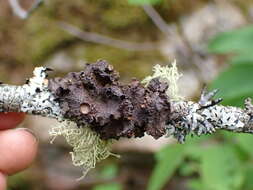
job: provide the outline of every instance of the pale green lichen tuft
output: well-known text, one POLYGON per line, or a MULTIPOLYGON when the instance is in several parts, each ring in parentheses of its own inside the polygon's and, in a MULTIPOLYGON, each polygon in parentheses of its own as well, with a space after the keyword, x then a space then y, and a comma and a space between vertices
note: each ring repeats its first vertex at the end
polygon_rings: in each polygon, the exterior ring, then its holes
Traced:
POLYGON ((96 163, 104 159, 113 154, 109 151, 109 147, 112 141, 106 141, 101 139, 97 133, 93 131, 87 126, 77 127, 76 123, 69 121, 64 121, 57 126, 52 128, 49 133, 53 138, 51 144, 57 136, 63 136, 71 147, 73 147, 73 152, 70 152, 72 159, 73 164, 83 168, 83 174, 80 180, 85 176, 90 169, 95 168, 96 163))
POLYGON ((159 78, 163 81, 167 83, 168 83, 169 87, 166 93, 170 98, 170 99, 174 101, 178 101, 183 99, 183 97, 179 95, 178 83, 178 79, 183 75, 178 72, 178 71, 176 63, 176 59, 171 65, 172 66, 165 66, 155 65, 153 69, 153 75, 147 77, 141 82, 147 85, 151 80, 155 78, 159 78))

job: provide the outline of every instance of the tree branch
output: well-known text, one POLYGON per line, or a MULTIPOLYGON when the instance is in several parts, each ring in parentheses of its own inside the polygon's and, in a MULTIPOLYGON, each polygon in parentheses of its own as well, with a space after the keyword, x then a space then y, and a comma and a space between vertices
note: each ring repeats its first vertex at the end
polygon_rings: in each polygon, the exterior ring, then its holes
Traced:
POLYGON ((50 69, 42 67, 35 68, 33 77, 22 86, 0 85, 0 112, 24 112, 30 114, 39 115, 58 119, 60 122, 59 126, 54 127, 48 132, 54 139, 59 135, 64 136, 68 144, 73 148, 73 152, 70 152, 73 164, 83 168, 83 175, 80 179, 85 176, 90 169, 95 167, 96 163, 114 154, 110 153, 109 148, 112 139, 118 139, 123 137, 132 138, 142 137, 145 133, 157 139, 165 135, 170 136, 174 136, 180 143, 184 143, 187 135, 194 134, 199 136, 214 133, 217 129, 226 130, 238 133, 253 133, 253 106, 250 99, 246 99, 245 104, 245 109, 228 106, 217 105, 222 99, 212 100, 217 91, 213 91, 208 94, 204 89, 198 102, 184 101, 181 100, 175 101, 175 97, 170 97, 174 88, 168 88, 168 82, 172 82, 172 87, 179 75, 174 67, 155 67, 155 72, 153 76, 146 78, 147 86, 143 86, 138 80, 133 80, 130 84, 124 85, 118 81, 119 77, 118 73, 113 70, 113 67, 104 61, 99 61, 93 64, 88 64, 83 71, 70 73, 62 78, 47 79, 47 73, 50 69))
POLYGON ((118 139, 122 137, 141 137, 146 133, 156 138, 166 135, 172 135, 181 143, 185 142, 185 137, 190 134, 202 135, 214 133, 218 129, 231 131, 237 133, 253 133, 253 107, 250 99, 245 99, 245 109, 228 106, 217 105, 222 99, 214 100, 212 98, 218 91, 207 93, 204 89, 199 102, 185 101, 171 101, 166 92, 168 85, 158 78, 152 79, 146 87, 142 86, 139 81, 133 80, 129 85, 123 85, 118 81, 119 77, 110 65, 104 61, 99 61, 96 63, 87 65, 84 71, 71 73, 62 78, 47 79, 46 73, 49 69, 41 67, 35 69, 34 73, 34 77, 29 80, 27 84, 19 86, 0 85, 0 112, 6 112, 15 111, 55 118, 59 120, 66 120, 75 122, 79 126, 88 126, 94 131, 103 139, 118 139))
POLYGON ((225 130, 237 133, 253 133, 253 119, 251 99, 245 99, 245 109, 238 108, 229 106, 216 105, 210 106, 203 106, 199 103, 195 103, 190 101, 172 102, 172 110, 173 115, 167 128, 168 132, 168 135, 172 135, 181 143, 185 142, 185 137, 190 134, 194 134, 198 136, 207 134, 211 134, 218 130, 225 130))
POLYGON ((42 67, 37 67, 34 71, 34 75, 31 79, 27 80, 26 84, 21 86, 17 86, 1 84, 0 87, 0 112, 24 112, 29 114, 38 115, 54 118, 61 120, 62 118, 61 110, 59 106, 58 102, 55 101, 55 98, 49 90, 47 86, 48 86, 47 73, 50 69, 42 67))

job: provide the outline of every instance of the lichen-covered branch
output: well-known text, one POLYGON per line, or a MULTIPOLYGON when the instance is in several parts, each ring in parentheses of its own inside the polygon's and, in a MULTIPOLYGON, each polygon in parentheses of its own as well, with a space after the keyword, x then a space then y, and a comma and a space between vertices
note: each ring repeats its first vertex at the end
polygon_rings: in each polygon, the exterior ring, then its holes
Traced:
POLYGON ((189 101, 172 102, 172 113, 170 122, 166 128, 168 131, 168 135, 173 135, 178 141, 182 143, 185 141, 185 137, 189 134, 195 134, 199 136, 206 134, 211 134, 220 129, 234 132, 238 133, 253 133, 253 119, 251 99, 246 99, 245 104, 245 109, 238 108, 229 106, 215 105, 206 107, 200 104, 189 101))
POLYGON ((245 99, 245 109, 228 106, 217 105, 221 102, 221 99, 214 100, 213 97, 217 92, 217 90, 207 93, 204 89, 198 102, 187 101, 182 99, 177 93, 176 83, 179 76, 175 63, 170 67, 164 67, 156 66, 154 75, 145 79, 145 85, 135 79, 128 84, 123 84, 119 82, 119 74, 105 61, 100 60, 93 64, 87 64, 83 71, 70 73, 62 78, 47 79, 47 74, 48 68, 39 67, 34 70, 34 76, 22 86, 0 85, 0 112, 10 112, 15 111, 55 118, 62 122, 62 126, 53 128, 50 132, 51 136, 55 137, 62 134, 73 148, 72 159, 74 164, 80 166, 84 167, 84 175, 89 169, 94 167, 96 162, 110 155, 107 145, 114 139, 118 139, 124 137, 131 138, 142 137, 145 133, 152 136, 156 139, 165 135, 170 136, 174 136, 180 143, 184 142, 187 135, 194 134, 199 136, 213 133, 219 129, 226 130, 234 132, 253 133, 253 107, 251 103, 251 99, 245 99))
POLYGON ((26 84, 19 86, 0 84, 0 112, 24 112, 29 114, 38 115, 55 118, 61 120, 63 119, 62 112, 57 101, 55 101, 55 98, 52 93, 48 88, 48 83, 47 74, 48 68, 39 67, 34 69, 34 76, 30 79, 26 81, 26 84))
MULTIPOLYGON (((182 100, 174 100, 168 93, 169 80, 165 80, 167 74, 160 72, 160 79, 157 73, 152 77, 147 78, 148 84, 145 86, 135 79, 130 83, 126 85, 119 82, 119 75, 106 61, 99 61, 94 64, 87 64, 84 70, 80 72, 73 72, 62 78, 47 79, 47 74, 48 68, 39 67, 34 70, 34 76, 22 86, 0 85, 0 112, 21 112, 55 118, 59 120, 67 120, 75 122, 78 126, 89 125, 91 129, 99 134, 102 139, 118 139, 122 137, 140 137, 147 133, 155 138, 159 138, 167 133, 176 137, 180 142, 184 141, 186 135, 193 133, 199 135, 215 132, 218 129, 222 129, 237 132, 253 133, 252 114, 253 116, 253 107, 249 98, 245 102, 245 109, 228 106, 217 105, 222 99, 214 100, 211 98, 216 94, 216 90, 212 92, 208 93, 204 90, 201 95, 199 102, 195 102, 182 100)), ((178 79, 179 75, 171 74, 178 79)), ((155 68, 161 70, 160 66, 155 68)), ((169 73, 169 67, 166 72, 169 73)))

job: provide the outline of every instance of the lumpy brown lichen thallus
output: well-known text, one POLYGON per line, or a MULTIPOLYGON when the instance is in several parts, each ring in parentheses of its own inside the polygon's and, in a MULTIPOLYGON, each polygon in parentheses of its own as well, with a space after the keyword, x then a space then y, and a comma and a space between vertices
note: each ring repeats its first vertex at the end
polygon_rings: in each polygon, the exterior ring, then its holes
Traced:
POLYGON ((166 133, 165 126, 170 117, 170 105, 169 98, 165 91, 168 89, 168 84, 159 80, 159 78, 152 79, 149 83, 147 87, 142 86, 139 81, 133 80, 129 85, 123 85, 118 81, 119 77, 118 73, 114 71, 112 66, 105 61, 100 60, 93 64, 88 64, 82 72, 73 72, 62 78, 57 78, 49 80, 49 88, 56 98, 59 103, 65 118, 74 121, 80 126, 90 126, 92 130, 96 131, 102 139, 118 139, 121 137, 142 137, 145 132, 157 139, 166 133))

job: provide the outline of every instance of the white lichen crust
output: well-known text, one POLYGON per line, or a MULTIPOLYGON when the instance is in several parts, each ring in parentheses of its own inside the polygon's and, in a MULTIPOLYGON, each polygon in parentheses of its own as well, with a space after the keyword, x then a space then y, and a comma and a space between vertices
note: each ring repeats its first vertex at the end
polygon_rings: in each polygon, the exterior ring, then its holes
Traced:
POLYGON ((177 102, 172 102, 172 116, 171 123, 167 127, 168 135, 172 135, 182 144, 185 140, 186 135, 190 134, 194 134, 199 136, 201 135, 214 133, 217 129, 221 129, 236 132, 253 133, 253 119, 251 112, 248 112, 247 109, 243 109, 229 106, 215 105, 208 107, 204 108, 198 103, 193 102, 189 101, 181 101, 177 102))
POLYGON ((58 119, 62 119, 61 109, 60 109, 59 105, 52 94, 47 87, 48 85, 48 80, 46 79, 47 75, 47 68, 41 67, 37 67, 34 71, 34 76, 28 80, 26 85, 19 86, 0 84, 0 112, 23 112, 35 115, 39 115, 58 119))

